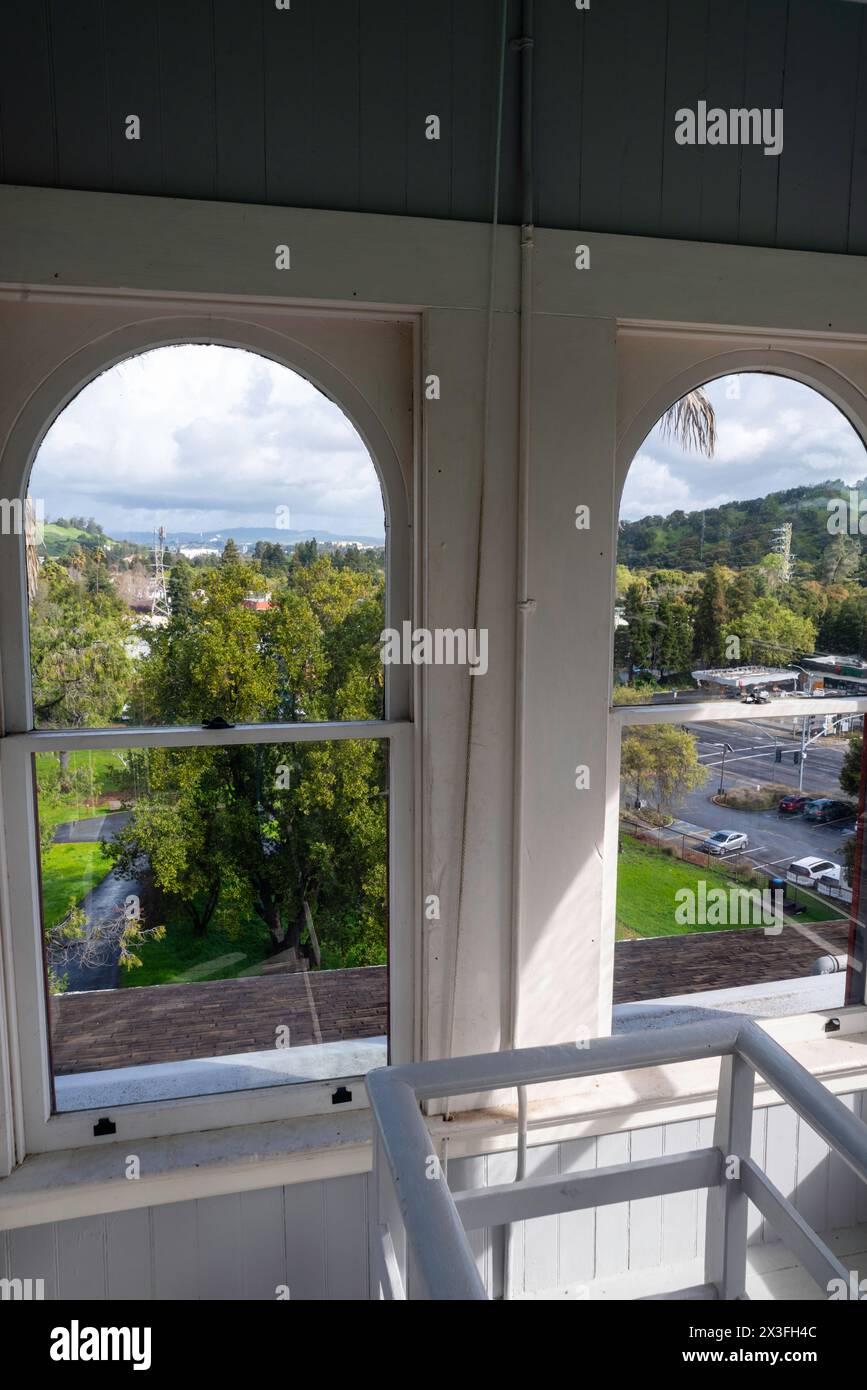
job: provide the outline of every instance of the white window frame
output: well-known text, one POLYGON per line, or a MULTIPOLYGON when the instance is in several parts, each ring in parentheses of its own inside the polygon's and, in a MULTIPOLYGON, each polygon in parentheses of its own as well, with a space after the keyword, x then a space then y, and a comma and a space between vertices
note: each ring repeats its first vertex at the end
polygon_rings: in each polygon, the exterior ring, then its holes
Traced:
POLYGON ((768 705, 748 705, 726 699, 679 703, 674 701, 658 704, 611 706, 609 712, 607 761, 608 773, 606 805, 605 843, 609 850, 605 857, 603 892, 603 913, 606 956, 601 974, 609 989, 609 1010, 613 983, 613 974, 618 858, 616 851, 619 831, 621 753, 623 730, 641 725, 672 724, 687 726, 702 723, 739 723, 757 719, 805 717, 810 714, 858 714, 867 716, 867 697, 826 697, 819 701, 797 698, 781 698, 768 705))
MULTIPOLYGON (((368 1106, 363 1076, 340 1076, 328 1081, 292 1082, 209 1095, 53 1112, 47 989, 44 966, 36 803, 32 758, 36 752, 134 747, 215 747, 254 743, 287 744, 357 739, 388 741, 388 1029, 390 1061, 409 1062, 418 1056, 416 863, 418 851, 414 801, 418 747, 413 711, 414 667, 385 665, 384 718, 360 721, 240 725, 224 730, 184 727, 34 730, 30 681, 27 583, 23 536, 0 536, 0 676, 7 733, 0 740, 0 967, 3 973, 6 1028, 0 1027, 0 1078, 7 1088, 4 1106, 12 1120, 0 1157, 0 1175, 29 1154, 95 1146, 107 1142, 92 1132, 99 1119, 109 1117, 116 1126, 116 1139, 130 1141, 305 1116, 331 1116, 368 1106), (335 1107, 332 1098, 338 1084, 352 1092, 352 1100, 335 1107)), ((311 381, 342 409, 367 446, 382 487, 386 519, 386 626, 398 626, 413 613, 412 505, 389 436, 349 381, 294 338, 288 351, 285 338, 277 348, 269 331, 247 323, 240 334, 237 321, 193 318, 180 314, 116 335, 111 345, 97 340, 58 368, 46 390, 23 411, 11 441, 18 496, 26 497, 32 463, 46 433, 68 402, 102 371, 139 353, 174 343, 219 344, 263 355, 311 381)), ((413 325, 412 397, 418 401, 419 331, 417 315, 400 315, 413 325)), ((383 315, 354 313, 346 317, 376 319, 383 315)), ((297 316, 315 318, 308 309, 297 316)))

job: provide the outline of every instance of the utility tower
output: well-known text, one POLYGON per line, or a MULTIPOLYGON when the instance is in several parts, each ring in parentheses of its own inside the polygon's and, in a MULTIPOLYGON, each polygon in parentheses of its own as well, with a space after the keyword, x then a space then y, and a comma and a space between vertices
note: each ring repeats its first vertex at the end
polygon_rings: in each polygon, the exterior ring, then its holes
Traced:
POLYGON ((152 617, 162 617, 167 618, 171 615, 167 589, 164 559, 165 553, 165 529, 161 526, 154 534, 153 557, 152 604, 152 617))
POLYGON ((792 523, 788 522, 773 530, 773 539, 772 548, 773 552, 782 556, 783 562, 781 575, 783 582, 789 582, 792 576, 793 558, 791 547, 792 539, 792 523))

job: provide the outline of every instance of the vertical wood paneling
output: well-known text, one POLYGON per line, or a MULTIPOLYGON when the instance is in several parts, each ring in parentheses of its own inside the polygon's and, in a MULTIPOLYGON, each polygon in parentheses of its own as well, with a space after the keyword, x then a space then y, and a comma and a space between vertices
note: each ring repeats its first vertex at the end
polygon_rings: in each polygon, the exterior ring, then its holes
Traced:
POLYGON ((698 100, 707 98, 707 48, 709 25, 708 0, 670 0, 666 73, 666 96, 664 125, 660 229, 664 236, 699 239, 702 227, 702 196, 706 147, 695 145, 678 145, 675 141, 675 112, 681 108, 696 109, 698 100))
MULTIPOLYGON (((857 1175, 837 1154, 831 1153, 829 1157, 828 1172, 828 1202, 827 1223, 829 1230, 853 1224, 854 1214, 857 1209, 857 1189, 860 1184, 857 1175)), ((858 1115, 860 1104, 860 1095, 850 1095, 840 1098, 847 1109, 858 1115)))
MULTIPOLYGON (((492 216, 494 125, 499 55, 501 0, 475 0, 473 6, 454 1, 453 9, 452 67, 453 79, 452 193, 450 215, 458 219, 487 220, 492 216)), ((502 219, 506 221, 509 210, 504 196, 502 204, 502 219)), ((506 59, 514 65, 516 56, 513 52, 506 59)), ((516 158, 512 149, 511 162, 516 158)))
POLYGON ((414 215, 429 216, 443 215, 438 210, 452 205, 452 166, 454 139, 454 115, 452 93, 452 0, 445 0, 436 6, 421 6, 415 12, 407 33, 406 119, 406 209, 414 215), (426 140, 425 121, 429 115, 439 115, 442 135, 439 141, 426 140))
POLYGON ((162 190, 162 174, 158 39, 158 10, 156 6, 118 6, 108 3, 105 10, 108 95, 108 129, 113 188, 119 191, 133 191, 159 194, 162 190), (141 122, 140 140, 126 139, 126 116, 136 114, 141 122))
POLYGON ((312 206, 314 199, 313 95, 316 83, 313 60, 313 12, 318 0, 296 0, 291 9, 278 11, 269 0, 262 0, 264 20, 264 85, 267 202, 304 207, 312 206))
POLYGON ((97 1, 73 6, 64 0, 49 0, 58 162, 58 181, 60 186, 92 190, 105 190, 112 187, 107 120, 107 76, 103 5, 97 1))
MULTIPOLYGON (((742 107, 745 82, 744 64, 747 0, 726 0, 725 5, 711 4, 709 11, 706 96, 709 106, 730 110, 742 107)), ((759 158, 769 162, 762 152, 749 147, 729 144, 704 148, 703 157, 702 200, 700 230, 701 238, 712 241, 737 241, 739 228, 740 183, 742 162, 759 158)))
POLYGON ((213 15, 210 0, 160 0, 158 8, 159 29, 160 103, 163 156, 163 188, 166 195, 196 198, 213 198, 216 194, 216 123, 214 101, 213 15))
MULTIPOLYGON (((490 1185, 487 1173, 487 1157, 469 1157, 449 1162, 447 1178, 452 1193, 483 1188, 490 1185)), ((490 1231, 481 1229, 468 1232, 468 1239, 474 1255, 477 1269, 490 1297, 492 1282, 491 1253, 492 1244, 490 1231)))
POLYGON ((240 1197, 240 1214, 243 1299, 275 1301, 278 1286, 288 1283, 286 1276, 286 1238, 282 1188, 274 1188, 244 1193, 240 1197))
POLYGON ((314 194, 315 206, 353 209, 359 206, 359 0, 316 0, 313 16, 314 32, 314 57, 316 80, 313 96, 314 108, 312 139, 314 154, 314 194))
POLYGON ((785 246, 820 246, 828 250, 845 251, 847 246, 852 157, 852 145, 862 16, 860 4, 816 5, 809 0, 790 0, 783 106, 785 113, 784 153, 781 157, 777 234, 778 244, 785 246), (828 75, 833 73, 833 95, 828 86, 828 75))
MULTIPOLYGON (((698 1204, 697 1195, 695 1191, 668 1195, 662 1198, 662 1237, 661 1258, 664 1265, 674 1264, 694 1258, 698 1252, 697 1233, 697 1220, 698 1204)), ((698 1125, 696 1121, 682 1121, 663 1126, 663 1151, 667 1155, 692 1151, 698 1148, 698 1125)))
POLYGON ((401 0, 365 0, 360 9, 360 88, 359 111, 360 177, 359 206, 361 210, 403 214, 406 210, 407 122, 406 116, 407 80, 406 32, 407 10, 401 0))
POLYGON ((357 1300, 368 1298, 369 1272, 367 1253, 367 1179, 361 1175, 328 1180, 325 1192, 325 1251, 326 1297, 332 1300, 357 1300))
POLYGON ((579 227, 606 231, 618 229, 627 219, 633 231, 648 235, 658 232, 660 215, 660 175, 664 140, 671 139, 671 129, 665 126, 665 68, 667 33, 667 0, 647 0, 633 10, 627 25, 616 7, 601 7, 588 23, 588 14, 574 12, 569 18, 586 26, 584 62, 584 96, 581 128, 583 147, 579 227))
POLYGON ((292 1300, 323 1300, 326 1296, 325 1265, 325 1185, 322 1181, 288 1186, 284 1190, 284 1209, 287 1262, 287 1280, 292 1300))
POLYGON ((154 1297, 161 1300, 183 1301, 198 1299, 198 1227, 196 1202, 189 1201, 154 1208, 152 1212, 151 1235, 153 1250, 154 1284, 154 1297))
MULTIPOLYGON (((782 104, 788 5, 788 0, 749 0, 744 55, 744 106, 749 109, 758 108, 778 109, 782 104)), ((781 159, 764 155, 761 150, 750 149, 743 152, 741 162, 739 217, 739 240, 748 245, 773 246, 776 238, 778 187, 781 159)))
MULTIPOLYGON (((794 1194, 797 1169, 797 1115, 787 1106, 776 1106, 768 1109, 766 1141, 765 1171, 770 1180, 785 1196, 794 1194)), ((768 1242, 778 1239, 777 1234, 766 1220, 763 1224, 763 1241, 768 1242)))
POLYGON ((241 1194, 200 1199, 196 1203, 198 1246, 198 1297, 204 1300, 237 1300, 243 1297, 242 1249, 245 1237, 241 1226, 241 1194))
MULTIPOLYGON (((523 1251, 523 1286, 519 1283, 517 1287, 528 1293, 543 1292, 557 1287, 558 1273, 559 1217, 551 1215, 522 1223, 522 1239, 514 1244, 523 1251)), ((528 1177, 554 1176, 559 1170, 559 1145, 544 1145, 528 1149, 526 1170, 528 1177)))
POLYGON ((108 1300, 149 1300, 153 1298, 151 1219, 151 1212, 147 1207, 133 1210, 113 1213, 106 1216, 106 1274, 107 1296, 108 1300))
POLYGON ((545 3, 536 6, 536 41, 534 61, 534 152, 536 183, 536 221, 541 226, 579 228, 581 224, 579 197, 581 178, 582 125, 586 15, 567 5, 545 3))
POLYGON ((58 1273, 57 1250, 59 1225, 45 1225, 6 1232, 8 1277, 39 1279, 45 1280, 45 1300, 54 1300, 61 1296, 58 1291, 58 1273))
MULTIPOLYGON (((596 1238, 596 1214, 594 1208, 562 1214, 560 1218, 559 1261, 559 1288, 573 1288, 587 1286, 595 1276, 596 1238)), ((589 1171, 597 1166, 597 1139, 592 1137, 563 1143, 560 1147, 560 1172, 564 1175, 589 1171)))
MULTIPOLYGON (((768 1109, 754 1110, 750 1156, 764 1171, 766 1158, 767 1119, 768 1109)), ((760 1243, 763 1233, 763 1219, 761 1214, 751 1202, 748 1207, 747 1239, 749 1244, 760 1243)))
POLYGON ((797 1127, 797 1162, 794 1204, 801 1215, 815 1230, 821 1231, 828 1228, 828 1195, 829 1147, 804 1120, 799 1117, 797 1127))
POLYGON ((94 1216, 74 1219, 60 1223, 56 1226, 57 1246, 57 1268, 58 1272, 57 1297, 61 1300, 104 1300, 107 1296, 106 1241, 106 1217, 94 1216))
MULTIPOLYGON (((625 1273, 629 1266, 629 1232, 627 1203, 597 1208, 596 1219, 596 1278, 601 1279, 625 1273)), ((601 1168, 629 1162, 630 1137, 628 1133, 599 1136, 597 1140, 597 1167, 601 1168)))
POLYGON ((0 45, 0 149, 2 153, 0 176, 4 182, 49 185, 57 180, 51 69, 51 48, 48 31, 46 4, 36 0, 14 0, 4 7, 3 41, 0 45))
POLYGON ((238 5, 232 0, 214 0, 214 81, 217 155, 217 197, 234 201, 261 201, 265 186, 264 62, 262 12, 256 4, 238 5))
MULTIPOLYGON (((629 1269, 656 1268, 661 1262, 662 1242, 662 1197, 651 1197, 629 1202, 629 1269)), ((630 1139, 630 1161, 634 1162, 662 1156, 664 1140, 662 1125, 632 1132, 630 1139)))
POLYGON ((852 180, 851 186, 848 249, 850 253, 867 254, 867 10, 861 9, 861 37, 859 53, 858 86, 856 94, 856 116, 853 139, 852 180))

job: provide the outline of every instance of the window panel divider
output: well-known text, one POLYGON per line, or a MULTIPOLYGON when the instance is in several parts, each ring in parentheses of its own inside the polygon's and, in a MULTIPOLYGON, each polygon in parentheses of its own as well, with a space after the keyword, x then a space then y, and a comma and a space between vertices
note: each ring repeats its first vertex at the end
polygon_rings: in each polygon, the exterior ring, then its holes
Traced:
POLYGON ((616 706, 610 708, 610 718, 621 726, 663 723, 680 724, 711 722, 765 721, 785 718, 820 717, 827 714, 862 714, 867 712, 867 696, 809 700, 793 698, 774 701, 767 705, 750 705, 734 700, 671 702, 657 704, 616 706))
POLYGON ((226 728, 209 729, 199 726, 153 726, 93 729, 30 730, 22 733, 10 733, 0 741, 0 745, 35 753, 129 747, 141 748, 164 747, 220 747, 255 743, 282 744, 367 739, 390 739, 397 736, 399 730, 412 728, 412 720, 379 720, 327 721, 300 723, 239 724, 226 728))

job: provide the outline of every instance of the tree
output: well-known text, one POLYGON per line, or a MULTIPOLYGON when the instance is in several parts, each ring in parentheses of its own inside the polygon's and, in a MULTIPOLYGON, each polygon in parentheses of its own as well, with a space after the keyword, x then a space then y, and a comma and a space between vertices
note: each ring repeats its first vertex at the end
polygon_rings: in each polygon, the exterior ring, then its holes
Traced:
POLYGON ((191 612, 193 585, 193 572, 188 560, 179 552, 170 571, 167 583, 167 592, 171 617, 174 622, 179 623, 186 622, 191 612))
POLYGON ((635 581, 628 586, 624 608, 624 617, 628 630, 628 679, 630 684, 634 683, 635 671, 649 666, 652 653, 651 612, 648 605, 648 593, 645 581, 635 581))
POLYGON ((721 567, 714 564, 705 574, 700 585, 694 625, 694 653, 696 660, 711 668, 721 667, 726 660, 726 642, 728 622, 728 612, 725 581, 721 567))
POLYGON ((110 724, 119 719, 131 689, 132 665, 125 646, 132 632, 128 614, 110 588, 97 594, 69 578, 61 566, 49 560, 42 567, 37 592, 31 605, 30 653, 34 708, 37 724, 80 727, 110 724))
POLYGON ((621 778, 633 789, 636 799, 648 793, 654 801, 657 811, 688 793, 701 788, 706 781, 708 769, 699 762, 695 736, 668 725, 649 725, 629 729, 623 740, 621 763, 621 778))
POLYGON ((240 560, 240 553, 234 539, 228 538, 225 543, 221 558, 221 563, 225 566, 229 566, 238 564, 240 560))
POLYGON ((840 785, 842 790, 849 795, 856 798, 860 795, 863 735, 859 733, 853 733, 849 737, 843 762, 839 776, 840 785))
POLYGON ((691 615, 688 607, 682 598, 671 599, 665 598, 660 600, 657 612, 658 627, 656 663, 662 677, 669 673, 678 673, 687 669, 692 651, 693 635, 691 615))
POLYGON ((823 552, 822 557, 822 571, 827 582, 832 584, 845 583, 848 578, 857 573, 861 560, 860 540, 846 534, 839 534, 832 539, 823 552))
MULTIPOLYGON (((325 958, 335 964, 383 961, 386 839, 383 754, 377 742, 361 740, 293 745, 263 744, 149 752, 147 787, 117 844, 118 874, 147 862, 156 887, 202 933, 216 914, 230 928, 252 911, 262 921, 273 949, 300 947, 306 928, 305 905, 320 912, 319 936, 325 958)), ((225 551, 222 564, 202 573, 201 594, 192 597, 188 616, 154 634, 150 654, 142 660, 140 687, 150 718, 168 723, 195 722, 220 714, 231 723, 285 720, 366 719, 381 714, 383 676, 378 641, 383 623, 384 586, 380 576, 337 569, 323 556, 295 570, 292 586, 278 591, 272 608, 258 613, 243 606, 244 596, 263 581, 257 566, 241 561, 226 563, 225 551)))
POLYGON ((699 388, 689 392, 666 411, 661 420, 660 424, 663 435, 675 438, 684 450, 694 450, 713 458, 717 441, 715 411, 712 404, 704 391, 699 388))
POLYGON ((767 596, 756 601, 738 623, 742 655, 746 660, 761 663, 787 665, 800 656, 815 651, 816 629, 812 621, 797 614, 774 597, 767 596))

